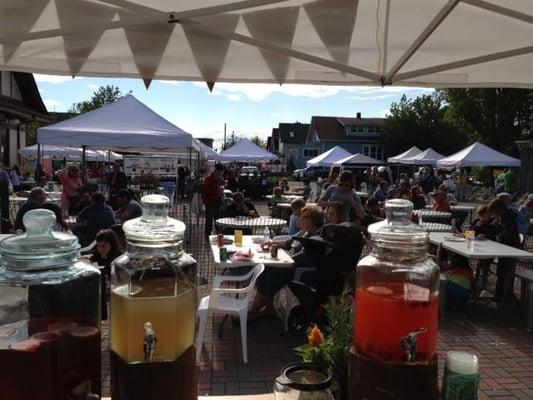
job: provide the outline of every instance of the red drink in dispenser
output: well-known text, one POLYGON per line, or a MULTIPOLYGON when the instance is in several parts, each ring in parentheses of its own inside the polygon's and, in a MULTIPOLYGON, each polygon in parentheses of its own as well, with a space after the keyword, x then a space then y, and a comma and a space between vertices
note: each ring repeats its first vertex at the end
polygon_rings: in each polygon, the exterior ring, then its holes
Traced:
POLYGON ((369 226, 372 252, 360 261, 357 267, 354 325, 354 344, 350 356, 349 400, 411 400, 415 399, 434 400, 438 398, 437 350, 439 303, 439 271, 437 266, 427 255, 428 232, 423 228, 411 222, 412 202, 398 199, 386 202, 387 220, 369 226))
POLYGON ((355 347, 358 352, 369 357, 388 362, 406 362, 406 351, 401 347, 402 340, 414 332, 417 336, 417 350, 415 358, 412 362, 429 363, 435 354, 438 334, 438 312, 439 302, 437 293, 430 293, 428 289, 409 284, 391 283, 385 283, 357 289, 356 293, 357 311, 355 316, 357 329, 355 333, 355 347))

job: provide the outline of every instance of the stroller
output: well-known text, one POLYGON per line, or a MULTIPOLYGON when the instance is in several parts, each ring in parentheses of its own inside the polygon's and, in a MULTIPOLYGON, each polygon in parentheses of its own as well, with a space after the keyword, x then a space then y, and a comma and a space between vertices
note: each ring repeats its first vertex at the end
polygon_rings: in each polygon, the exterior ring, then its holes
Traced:
MULTIPOLYGON (((322 228, 320 236, 309 238, 294 238, 302 243, 305 253, 314 261, 317 274, 316 281, 310 284, 297 281, 292 281, 277 293, 274 300, 274 308, 284 323, 286 331, 294 335, 300 335, 305 333, 309 325, 313 323, 323 326, 327 324, 323 311, 323 305, 330 296, 339 296, 342 292, 346 282, 353 279, 355 268, 360 257, 364 243, 364 239, 361 229, 352 223, 343 223, 336 225, 327 225, 322 228)), ((350 282, 350 286, 353 286, 354 282, 350 282)))

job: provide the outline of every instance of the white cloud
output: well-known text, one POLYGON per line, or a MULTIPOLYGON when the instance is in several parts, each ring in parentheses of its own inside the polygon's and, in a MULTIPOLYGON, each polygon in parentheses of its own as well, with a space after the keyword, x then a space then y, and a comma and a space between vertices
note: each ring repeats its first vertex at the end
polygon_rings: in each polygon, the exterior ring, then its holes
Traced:
POLYGON ((57 101, 50 99, 43 99, 43 101, 48 111, 58 111, 64 109, 64 104, 58 101, 57 101))
POLYGON ((81 78, 73 78, 69 76, 46 75, 40 74, 34 74, 34 77, 36 81, 37 82, 55 84, 59 84, 70 81, 74 79, 83 79, 81 78))
POLYGON ((377 95, 370 96, 372 95, 358 96, 348 96, 348 99, 350 99, 362 101, 374 101, 388 99, 397 97, 398 95, 394 93, 377 95))
POLYGON ((380 117, 384 118, 385 117, 389 114, 390 114, 390 108, 386 108, 378 111, 377 110, 376 117, 380 117))
MULTIPOLYGON (((232 94, 237 94, 247 98, 252 101, 259 102, 263 101, 271 95, 277 93, 295 97, 320 98, 328 97, 336 95, 342 92, 353 93, 357 93, 363 95, 365 100, 379 98, 383 99, 393 97, 395 93, 406 93, 420 91, 426 91, 430 92, 434 89, 426 88, 396 87, 384 87, 346 86, 329 86, 288 84, 284 85, 268 84, 262 84, 216 83, 212 95, 222 95, 227 97, 232 94)), ((195 82, 194 84, 205 89, 205 84, 200 82, 195 82)))
POLYGON ((181 82, 180 81, 166 80, 158 80, 157 82, 170 85, 179 85, 181 82))
POLYGON ((87 88, 93 91, 94 91, 98 90, 100 86, 96 84, 90 84, 86 85, 87 88))
POLYGON ((236 101, 240 101, 242 98, 242 96, 238 94, 228 94, 227 97, 228 100, 238 102, 236 101))

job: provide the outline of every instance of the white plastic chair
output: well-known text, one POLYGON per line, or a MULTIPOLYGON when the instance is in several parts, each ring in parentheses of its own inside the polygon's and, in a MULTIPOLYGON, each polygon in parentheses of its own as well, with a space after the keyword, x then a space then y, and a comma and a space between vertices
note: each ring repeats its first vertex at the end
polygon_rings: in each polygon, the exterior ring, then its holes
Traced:
POLYGON ((240 321, 243 358, 245 364, 248 360, 247 353, 247 322, 248 308, 255 285, 256 280, 266 267, 262 264, 257 264, 250 272, 244 275, 236 276, 214 276, 213 287, 210 295, 203 297, 200 301, 198 309, 199 323, 199 329, 196 346, 196 357, 198 362, 200 359, 204 336, 207 323, 210 314, 233 314, 239 315, 240 321), (248 286, 241 288, 221 288, 223 282, 241 282, 250 280, 248 286), (245 295, 241 298, 236 298, 235 295, 245 295))

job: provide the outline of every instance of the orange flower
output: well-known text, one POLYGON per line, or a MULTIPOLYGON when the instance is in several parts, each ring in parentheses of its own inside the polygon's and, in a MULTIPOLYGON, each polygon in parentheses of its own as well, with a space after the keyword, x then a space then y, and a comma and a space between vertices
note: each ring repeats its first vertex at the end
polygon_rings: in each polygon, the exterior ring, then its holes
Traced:
POLYGON ((317 326, 316 324, 315 324, 308 336, 309 345, 313 347, 317 347, 324 343, 324 336, 323 334, 317 326))

